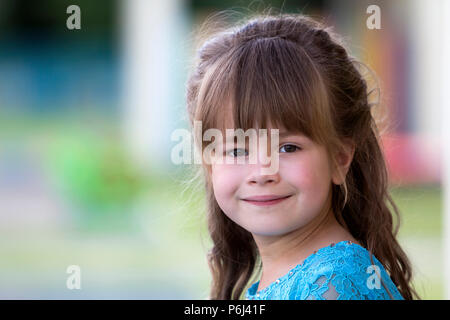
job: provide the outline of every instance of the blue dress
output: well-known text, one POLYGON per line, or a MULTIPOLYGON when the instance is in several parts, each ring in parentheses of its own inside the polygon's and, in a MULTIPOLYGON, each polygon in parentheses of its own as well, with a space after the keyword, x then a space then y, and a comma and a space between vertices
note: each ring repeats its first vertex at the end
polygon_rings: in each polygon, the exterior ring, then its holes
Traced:
POLYGON ((247 291, 245 297, 249 300, 374 300, 390 300, 391 298, 384 287, 383 282, 395 299, 400 301, 404 299, 382 265, 373 254, 373 264, 370 258, 370 253, 360 245, 347 241, 342 241, 320 249, 306 258, 303 263, 296 266, 287 273, 268 286, 257 292, 259 281, 253 284, 247 291))

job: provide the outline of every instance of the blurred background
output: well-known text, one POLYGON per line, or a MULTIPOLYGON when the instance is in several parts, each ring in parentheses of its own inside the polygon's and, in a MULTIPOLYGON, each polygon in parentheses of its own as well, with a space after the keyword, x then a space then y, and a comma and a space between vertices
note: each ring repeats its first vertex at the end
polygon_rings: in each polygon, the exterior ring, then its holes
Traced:
POLYGON ((174 129, 188 128, 184 104, 185 84, 195 49, 194 32, 207 17, 220 10, 231 9, 243 15, 270 7, 283 12, 299 12, 323 18, 349 41, 353 54, 371 67, 380 79, 383 106, 394 126, 382 139, 390 173, 392 194, 402 214, 399 240, 412 261, 415 287, 423 299, 448 299, 444 268, 446 230, 445 226, 442 121, 445 94, 442 62, 450 29, 449 6, 438 0, 384 1, 298 1, 166 0, 95 1, 81 0, 0 0, 0 299, 205 299, 208 295, 210 277, 205 255, 210 243, 206 231, 202 186, 189 186, 185 182, 190 176, 189 166, 172 164, 170 154, 177 142, 170 140, 174 129), (377 4, 381 10, 381 30, 371 30, 366 27, 367 6, 377 4), (68 290, 66 268, 77 264, 81 269, 81 290, 68 290), (65 22, 71 14, 65 10, 74 3, 81 9, 81 29, 69 30, 65 22))

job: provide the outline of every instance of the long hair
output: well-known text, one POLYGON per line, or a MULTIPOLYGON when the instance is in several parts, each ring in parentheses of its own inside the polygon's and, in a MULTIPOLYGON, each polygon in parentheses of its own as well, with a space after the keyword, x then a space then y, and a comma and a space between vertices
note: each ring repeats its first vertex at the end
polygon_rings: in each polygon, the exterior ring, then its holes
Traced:
MULTIPOLYGON (((366 66, 350 55, 343 40, 322 22, 300 14, 262 14, 250 18, 242 23, 216 33, 208 38, 197 52, 197 60, 187 82, 186 101, 191 127, 195 121, 202 121, 202 135, 208 128, 224 128, 226 115, 231 115, 236 128, 246 129, 266 126, 269 121, 292 131, 302 133, 326 147, 328 154, 333 156, 343 145, 343 141, 349 139, 354 142, 355 150, 353 159, 343 185, 332 185, 332 207, 337 220, 372 254, 378 258, 405 299, 419 298, 411 285, 412 272, 409 260, 396 239, 400 221, 399 211, 388 191, 388 175, 380 138, 379 129, 372 113, 377 104, 370 101, 373 90, 368 90, 368 82, 362 74, 361 66, 366 66), (398 224, 394 227, 393 212, 397 217, 398 224)), ((210 165, 202 164, 202 175, 206 192, 208 229, 212 242, 212 247, 208 254, 208 261, 212 276, 210 299, 239 299, 258 267, 260 258, 252 235, 227 217, 217 203, 213 190, 210 165)), ((196 140, 196 147, 202 151, 206 143, 196 140)))

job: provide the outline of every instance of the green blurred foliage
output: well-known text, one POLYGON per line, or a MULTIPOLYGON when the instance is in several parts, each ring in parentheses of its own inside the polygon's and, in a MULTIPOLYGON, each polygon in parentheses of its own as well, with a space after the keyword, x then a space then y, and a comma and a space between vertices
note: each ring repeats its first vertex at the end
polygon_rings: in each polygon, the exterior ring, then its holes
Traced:
POLYGON ((404 186, 391 189, 391 195, 399 210, 400 214, 400 223, 399 236, 429 237, 433 238, 442 236, 442 191, 440 186, 404 186))
POLYGON ((46 161, 48 169, 55 178, 58 184, 58 188, 72 204, 75 208, 74 212, 75 220, 79 220, 79 227, 83 229, 129 231, 132 225, 131 209, 136 200, 148 187, 149 182, 130 161, 123 146, 117 136, 116 129, 106 129, 100 125, 96 130, 78 125, 72 125, 67 122, 65 130, 63 123, 46 132, 46 161))
POLYGON ((54 147, 52 155, 55 164, 55 168, 67 184, 69 190, 78 201, 101 212, 113 207, 125 207, 130 204, 139 192, 143 184, 137 173, 126 159, 123 152, 120 147, 112 143, 104 144, 99 143, 91 139, 79 136, 81 137, 70 137, 58 142, 54 147))

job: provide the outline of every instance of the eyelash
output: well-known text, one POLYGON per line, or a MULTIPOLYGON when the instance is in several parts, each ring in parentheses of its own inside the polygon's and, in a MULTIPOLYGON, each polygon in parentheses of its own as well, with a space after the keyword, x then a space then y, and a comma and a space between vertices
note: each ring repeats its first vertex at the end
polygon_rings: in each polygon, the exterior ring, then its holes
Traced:
MULTIPOLYGON (((301 150, 301 148, 293 144, 284 144, 284 145, 280 147, 280 149, 286 146, 292 146, 296 148, 295 151, 300 150, 301 150)), ((233 149, 232 149, 226 152, 227 156, 230 152, 234 152, 236 150, 245 150, 241 148, 235 148, 233 149)), ((292 152, 286 152, 289 153, 294 153, 292 152)))

